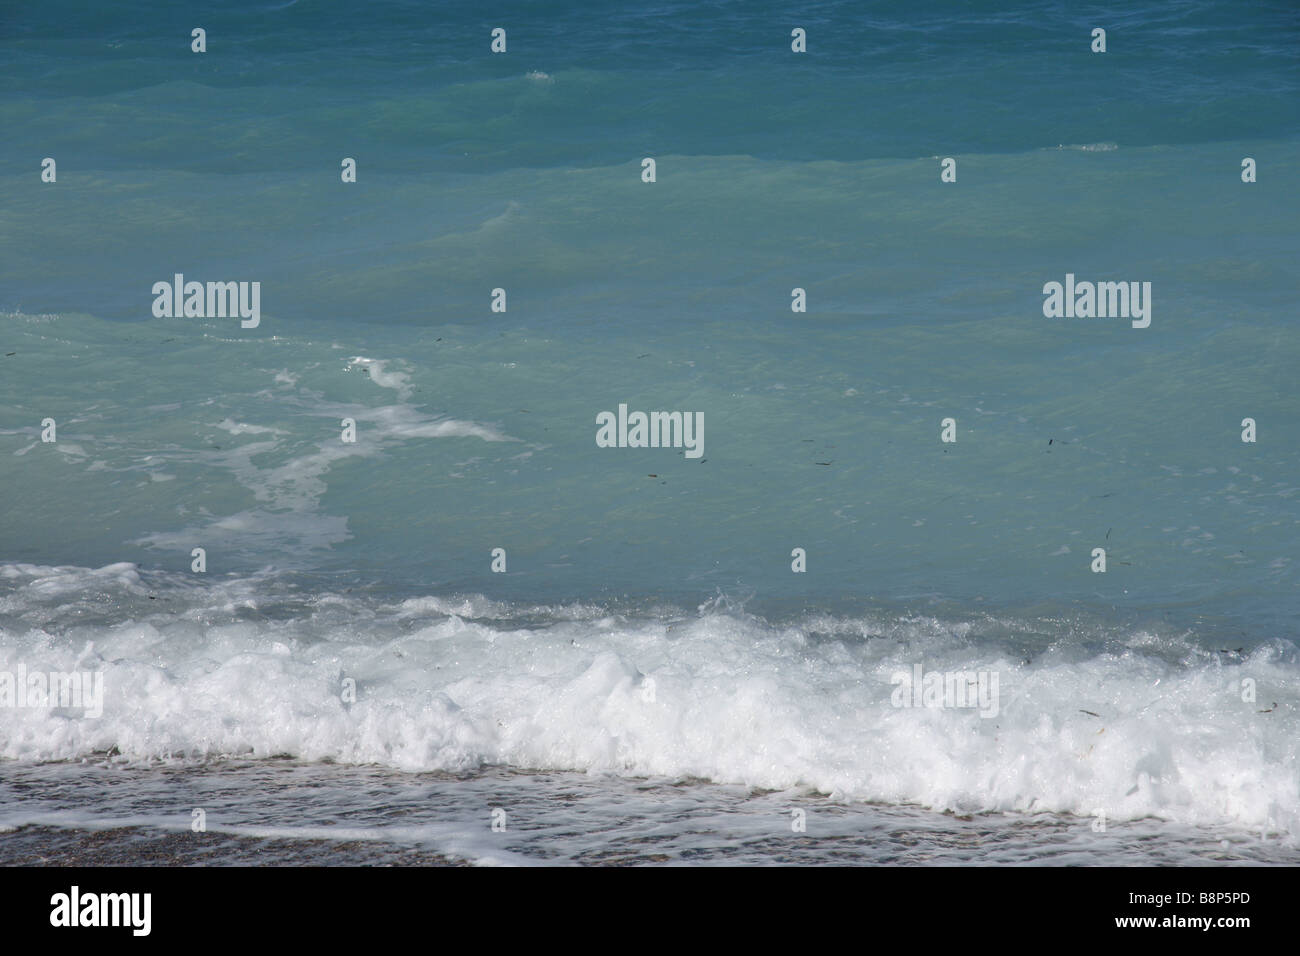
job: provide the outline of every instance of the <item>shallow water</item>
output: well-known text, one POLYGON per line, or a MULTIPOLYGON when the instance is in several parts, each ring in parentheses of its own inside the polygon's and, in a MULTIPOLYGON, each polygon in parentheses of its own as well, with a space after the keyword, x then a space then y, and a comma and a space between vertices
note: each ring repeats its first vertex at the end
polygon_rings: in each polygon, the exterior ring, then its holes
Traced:
POLYGON ((488 769, 470 774, 400 774, 373 768, 321 767, 282 761, 231 762, 188 768, 127 769, 100 764, 31 767, 0 782, 0 861, 6 864, 115 865, 537 865, 788 865, 816 863, 846 865, 1225 865, 1298 864, 1300 853, 1273 833, 1255 833, 1232 827, 1190 827, 1145 820, 1109 824, 1099 832, 1092 819, 1052 814, 939 814, 914 807, 834 802, 804 790, 772 792, 678 780, 488 769), (204 810, 203 832, 195 832, 195 809, 204 810), (801 811, 803 831, 796 831, 796 811, 801 811))

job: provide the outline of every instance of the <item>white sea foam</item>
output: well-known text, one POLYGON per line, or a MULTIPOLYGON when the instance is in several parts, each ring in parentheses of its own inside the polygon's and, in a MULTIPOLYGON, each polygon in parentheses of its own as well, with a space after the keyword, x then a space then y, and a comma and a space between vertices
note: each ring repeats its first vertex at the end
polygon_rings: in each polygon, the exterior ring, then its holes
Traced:
POLYGON ((233 435, 250 434, 284 434, 283 430, 271 427, 253 425, 246 423, 237 423, 228 417, 220 422, 214 424, 213 427, 219 428, 233 435))
POLYGON ((258 579, 235 579, 210 585, 145 583, 136 569, 121 564, 95 569, 0 566, 0 669, 102 670, 105 711, 101 719, 72 719, 50 710, 0 707, 0 756, 23 760, 72 759, 115 748, 126 759, 277 754, 414 771, 467 769, 485 764, 699 778, 766 788, 812 787, 836 797, 963 810, 1059 811, 1129 820, 1150 815, 1189 824, 1229 823, 1300 834, 1296 648, 1280 641, 1226 660, 1175 635, 1080 633, 1069 630, 1030 658, 969 623, 923 618, 852 619, 819 614, 783 627, 708 605, 696 616, 630 619, 587 606, 521 609, 480 596, 415 599, 386 603, 333 594, 312 596, 317 613, 286 613, 258 579), (929 671, 998 671, 1002 698, 996 720, 969 709, 901 708, 891 705, 892 677, 919 662, 929 671), (1258 703, 1240 699, 1243 677, 1260 687, 1258 703), (345 677, 356 681, 356 702, 340 699, 345 677))
POLYGON ((406 372, 389 371, 390 361, 357 356, 351 359, 346 367, 350 371, 355 368, 365 369, 373 382, 381 387, 396 390, 404 400, 411 394, 411 387, 409 383, 409 376, 406 372))
POLYGON ((1060 150, 1067 150, 1087 152, 1108 152, 1118 150, 1118 144, 1111 142, 1097 142, 1099 143, 1079 144, 1062 144, 1054 148, 1060 150))
MULTIPOLYGON (((377 406, 325 401, 311 394, 308 427, 324 438, 305 442, 286 429, 243 422, 230 417, 205 426, 222 430, 237 438, 256 436, 252 441, 168 453, 160 457, 170 462, 197 463, 212 473, 227 472, 260 506, 225 515, 205 517, 181 527, 144 533, 131 542, 153 548, 187 553, 197 543, 230 551, 292 552, 298 554, 331 548, 351 539, 347 516, 323 513, 322 500, 328 489, 328 475, 336 464, 352 458, 377 458, 404 442, 430 439, 471 438, 489 442, 518 441, 492 425, 427 413, 407 402, 377 406), (336 426, 346 418, 358 423, 359 438, 356 442, 341 442, 336 426), (315 420, 324 418, 330 421, 329 429, 320 429, 315 420)), ((356 356, 346 368, 364 368, 372 381, 406 399, 412 392, 407 373, 389 370, 389 361, 356 356)), ((277 373, 273 381, 280 386, 296 387, 297 378, 277 373)), ((174 480, 170 472, 149 474, 152 481, 174 480)))

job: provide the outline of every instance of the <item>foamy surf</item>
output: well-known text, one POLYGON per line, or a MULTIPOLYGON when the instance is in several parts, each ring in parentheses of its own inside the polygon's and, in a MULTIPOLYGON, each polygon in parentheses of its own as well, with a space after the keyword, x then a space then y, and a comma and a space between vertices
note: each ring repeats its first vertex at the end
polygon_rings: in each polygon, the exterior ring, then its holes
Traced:
POLYGON ((1188 826, 1233 826, 1293 839, 1300 829, 1296 760, 1296 647, 1280 639, 1239 651, 1199 646, 1193 635, 1105 629, 1082 621, 945 620, 913 615, 850 617, 814 614, 778 624, 720 605, 643 616, 592 606, 523 606, 475 595, 397 599, 345 593, 302 593, 271 576, 220 579, 209 584, 120 564, 98 569, 8 564, 0 568, 0 672, 94 673, 103 679, 102 716, 93 719, 50 706, 0 706, 0 757, 23 762, 82 760, 108 754, 131 765, 289 756, 301 761, 378 766, 409 773, 510 768, 700 780, 767 790, 807 789, 838 801, 914 805, 938 811, 1072 814, 1123 822, 1151 817, 1188 826), (996 700, 968 705, 901 693, 919 666, 926 673, 996 674, 996 700))

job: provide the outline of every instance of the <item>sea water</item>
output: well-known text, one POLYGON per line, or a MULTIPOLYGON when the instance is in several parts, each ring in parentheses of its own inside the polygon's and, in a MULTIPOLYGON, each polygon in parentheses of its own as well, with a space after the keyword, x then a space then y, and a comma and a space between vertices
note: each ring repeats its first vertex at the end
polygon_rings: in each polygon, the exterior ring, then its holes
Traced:
POLYGON ((100 674, 103 706, 0 696, 0 776, 49 784, 5 792, 8 856, 102 827, 185 831, 213 781, 236 781, 211 805, 213 833, 310 843, 361 829, 356 859, 412 843, 448 860, 592 859, 621 819, 664 835, 664 859, 801 859, 936 860, 943 852, 890 855, 897 827, 956 847, 972 824, 1017 861, 1059 861, 1057 829, 1077 862, 1126 861, 1152 833, 1168 859, 1294 861, 1300 832, 1297 338, 1300 19, 1293 4, 872 4, 509 4, 496 8, 391 2, 360 7, 302 1, 187 9, 57 2, 0 10, 0 674, 100 674), (621 409, 700 416, 699 449, 600 443, 597 416, 621 409), (1146 316, 1049 316, 1047 284, 1137 282, 1146 316), (348 829, 349 812, 428 787, 443 795, 399 839, 378 814, 348 829), (247 312, 170 309, 174 280, 242 284, 247 312), (984 704, 923 693, 927 674, 986 675, 984 704), (321 796, 313 811, 291 809, 301 777, 321 796), (603 822, 580 823, 570 792, 603 822))

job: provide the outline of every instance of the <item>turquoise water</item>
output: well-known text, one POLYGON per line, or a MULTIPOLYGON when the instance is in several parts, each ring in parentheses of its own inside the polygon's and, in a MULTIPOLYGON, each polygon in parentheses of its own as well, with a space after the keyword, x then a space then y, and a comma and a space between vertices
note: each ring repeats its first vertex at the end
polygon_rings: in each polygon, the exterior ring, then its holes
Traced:
POLYGON ((666 774, 947 808, 1050 811, 1297 830, 1298 345, 1292 329, 1300 256, 1300 14, 1292 3, 996 4, 722 4, 446 6, 400 2, 356 8, 305 0, 194 11, 57 3, 0 13, 0 668, 94 666, 110 674, 103 721, 0 710, 0 755, 14 759, 279 753, 434 771, 480 764, 666 774), (920 661, 1002 673, 1003 737, 971 713, 937 710, 925 729, 889 705, 891 673, 920 661), (179 273, 192 281, 260 281, 261 319, 154 317, 152 286, 179 273), (596 415, 619 408, 703 413, 704 450, 597 447, 596 415), (1081 280, 1151 282, 1151 320, 1044 317, 1044 283, 1081 280), (1079 711, 1103 713, 1117 749, 1080 770, 1079 711), (653 668, 669 710, 644 723, 625 709, 653 668), (371 681, 360 711, 337 712, 337 677, 371 681), (289 687, 302 724, 264 702, 289 687), (988 732, 987 747, 954 757, 951 741, 988 732), (679 725, 686 712, 713 738, 706 746, 679 725), (807 29, 808 54, 790 52, 792 28, 807 29), (1107 29, 1107 53, 1089 51, 1093 27, 1107 29), (194 26, 207 29, 207 53, 189 51, 194 26), (507 29, 507 53, 488 50, 495 26, 507 29), (1242 679, 1258 681, 1258 704, 1240 700, 1242 679), (42 158, 57 160, 57 182, 41 182, 42 158), (956 159, 957 182, 940 182, 943 158, 956 159), (1257 161, 1258 182, 1241 181, 1242 158, 1257 161), (357 160, 357 182, 340 181, 343 158, 357 160), (792 549, 806 549, 807 573, 792 573, 792 549), (656 182, 641 181, 642 158, 656 158, 656 182))

